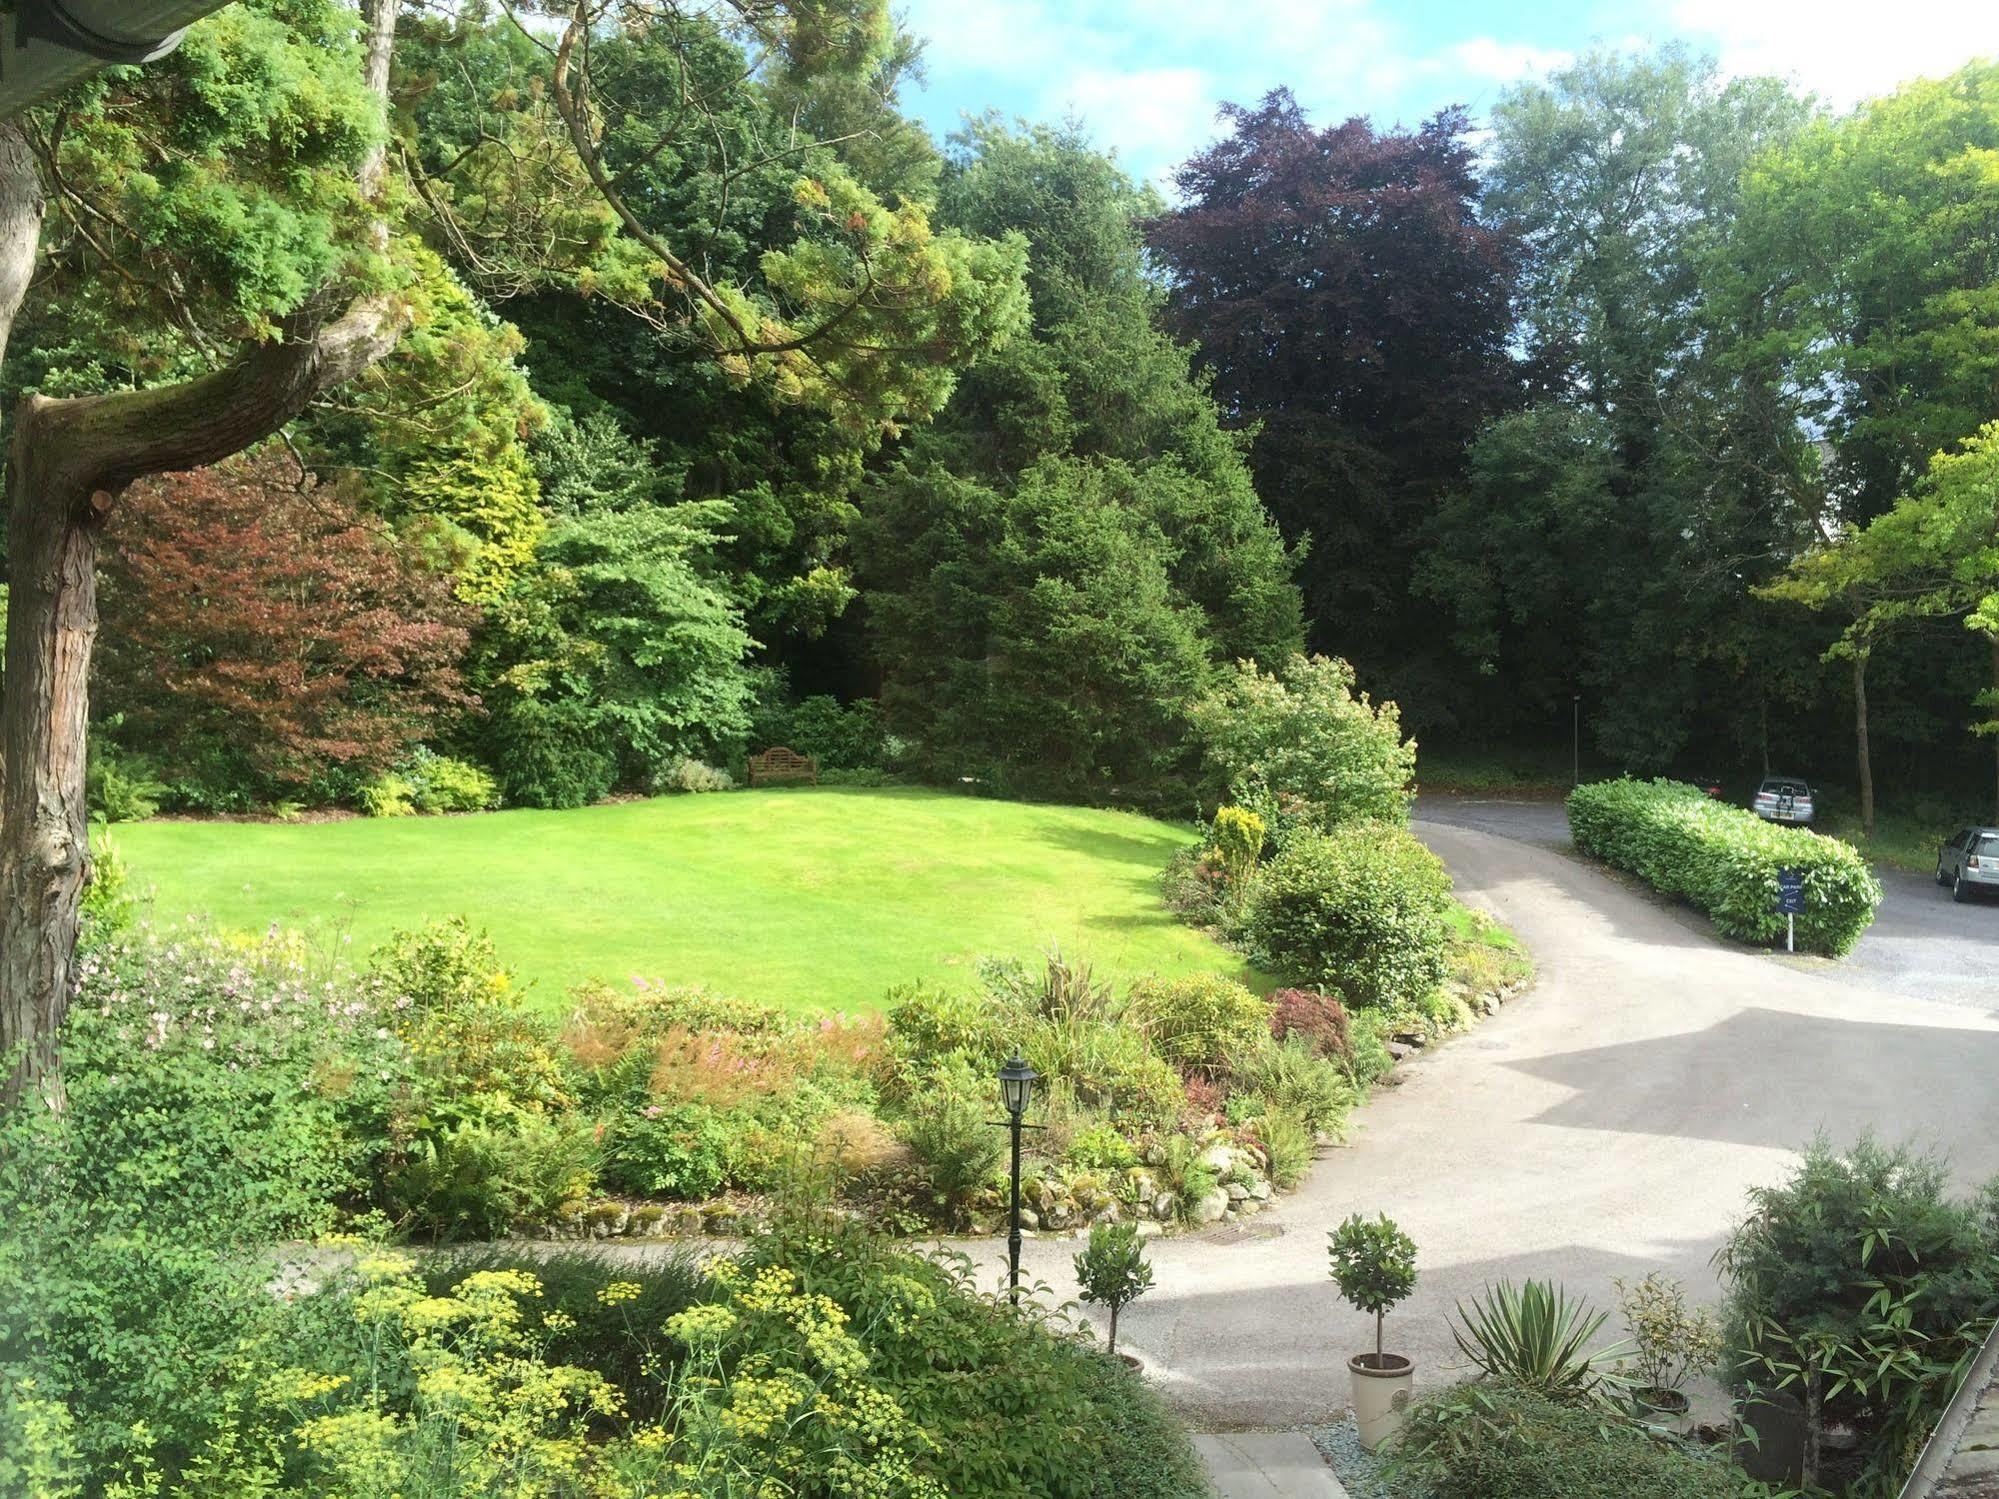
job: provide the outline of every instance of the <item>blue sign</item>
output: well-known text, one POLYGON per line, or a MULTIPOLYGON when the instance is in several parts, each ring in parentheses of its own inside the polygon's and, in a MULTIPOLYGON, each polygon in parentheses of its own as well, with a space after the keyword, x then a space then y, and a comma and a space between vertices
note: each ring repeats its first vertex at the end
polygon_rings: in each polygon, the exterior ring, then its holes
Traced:
POLYGON ((1778 895, 1778 913, 1790 915, 1801 914, 1806 910, 1804 889, 1805 871, 1793 868, 1784 868, 1777 871, 1778 895))

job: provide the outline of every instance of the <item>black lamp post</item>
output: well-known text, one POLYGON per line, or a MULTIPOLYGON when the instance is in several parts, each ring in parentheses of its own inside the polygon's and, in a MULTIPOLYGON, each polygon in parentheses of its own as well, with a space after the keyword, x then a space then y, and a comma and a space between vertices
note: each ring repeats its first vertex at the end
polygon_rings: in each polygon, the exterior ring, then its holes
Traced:
POLYGON ((1572 785, 1580 786, 1580 694, 1574 694, 1572 698, 1572 785))
POLYGON ((1031 1098, 1033 1084, 1038 1074, 1016 1053, 998 1072, 1011 1138, 1009 1264, 1009 1293, 1014 1306, 1018 1304, 1020 1259, 1022 1241, 1020 1188, 1023 1121, 1031 1098))

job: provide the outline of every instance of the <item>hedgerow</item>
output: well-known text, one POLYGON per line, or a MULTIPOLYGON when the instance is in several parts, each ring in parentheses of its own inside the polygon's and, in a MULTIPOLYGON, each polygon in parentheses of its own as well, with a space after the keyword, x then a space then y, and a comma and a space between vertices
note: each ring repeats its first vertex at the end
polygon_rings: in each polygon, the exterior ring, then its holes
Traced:
POLYGON ((1663 780, 1645 782, 1624 778, 1576 787, 1567 802, 1570 827, 1579 851, 1640 876, 1662 893, 1686 900, 1706 912, 1722 935, 1765 945, 1783 939, 1787 923, 1778 909, 1778 873, 1787 867, 1804 872, 1804 911, 1795 921, 1799 948, 1837 958, 1850 950, 1872 921, 1883 892, 1863 857, 1847 843, 1801 829, 1768 824, 1750 812, 1715 801, 1691 785, 1663 780))

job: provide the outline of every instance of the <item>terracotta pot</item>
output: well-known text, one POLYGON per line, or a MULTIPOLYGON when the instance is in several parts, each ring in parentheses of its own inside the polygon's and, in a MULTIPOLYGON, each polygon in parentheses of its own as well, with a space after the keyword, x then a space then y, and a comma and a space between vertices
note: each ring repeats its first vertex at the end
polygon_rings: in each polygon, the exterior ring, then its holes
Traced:
POLYGON ((1375 1451, 1399 1431, 1411 1400, 1414 1370, 1413 1361, 1399 1354, 1366 1354, 1353 1355, 1349 1361, 1356 1423, 1362 1447, 1375 1451))

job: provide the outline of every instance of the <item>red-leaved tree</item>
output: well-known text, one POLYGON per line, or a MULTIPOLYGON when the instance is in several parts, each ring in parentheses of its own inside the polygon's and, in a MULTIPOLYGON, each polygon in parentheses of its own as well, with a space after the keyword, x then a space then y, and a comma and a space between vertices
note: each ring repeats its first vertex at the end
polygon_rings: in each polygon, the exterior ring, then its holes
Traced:
POLYGON ((1376 130, 1364 117, 1323 128, 1311 124, 1288 91, 1279 88, 1254 107, 1225 106, 1232 132, 1178 169, 1181 204, 1155 221, 1149 238, 1169 282, 1169 326, 1193 344, 1218 401, 1236 423, 1260 428, 1250 453, 1257 489, 1288 537, 1312 539, 1300 575, 1314 641, 1388 683, 1425 648, 1434 606, 1411 598, 1408 583, 1439 498, 1459 476, 1467 444, 1488 417, 1509 400, 1516 377, 1506 348, 1518 247, 1508 231, 1483 219, 1467 116, 1450 108, 1415 130, 1376 130))
POLYGON ((448 579, 424 569, 381 521, 359 510, 339 486, 316 483, 273 448, 210 468, 142 480, 126 492, 107 529, 96 708, 119 719, 120 737, 156 757, 174 782, 280 794, 340 773, 367 776, 391 764, 443 716, 472 705, 458 675, 473 615, 451 598, 448 579))

